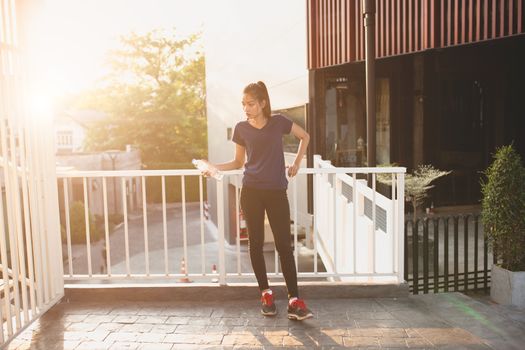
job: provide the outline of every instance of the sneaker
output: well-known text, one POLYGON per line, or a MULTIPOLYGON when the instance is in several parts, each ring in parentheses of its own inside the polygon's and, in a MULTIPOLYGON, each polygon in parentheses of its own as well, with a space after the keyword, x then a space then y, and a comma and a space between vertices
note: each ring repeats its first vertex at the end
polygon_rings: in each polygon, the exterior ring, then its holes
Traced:
POLYGON ((313 313, 307 308, 303 300, 301 299, 295 298, 289 302, 288 309, 288 318, 292 320, 296 320, 301 321, 313 317, 313 313))
POLYGON ((277 314, 276 306, 275 305, 273 299, 273 295, 271 291, 266 291, 262 293, 261 300, 262 305, 261 308, 261 313, 266 316, 273 316, 277 314))

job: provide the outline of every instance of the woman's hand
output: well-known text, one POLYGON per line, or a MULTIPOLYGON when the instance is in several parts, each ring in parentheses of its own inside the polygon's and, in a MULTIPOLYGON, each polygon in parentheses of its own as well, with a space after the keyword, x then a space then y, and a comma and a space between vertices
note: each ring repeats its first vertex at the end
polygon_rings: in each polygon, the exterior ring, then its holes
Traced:
POLYGON ((298 173, 299 167, 297 164, 293 163, 293 164, 288 166, 287 172, 289 177, 293 177, 298 173))

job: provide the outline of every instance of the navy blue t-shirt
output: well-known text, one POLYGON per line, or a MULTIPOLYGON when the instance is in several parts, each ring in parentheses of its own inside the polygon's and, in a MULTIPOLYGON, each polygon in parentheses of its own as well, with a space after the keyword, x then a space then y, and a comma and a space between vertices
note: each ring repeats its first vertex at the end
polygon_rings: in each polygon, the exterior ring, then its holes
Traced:
POLYGON ((235 127, 232 139, 234 142, 246 148, 247 160, 245 164, 245 168, 243 182, 243 186, 251 188, 264 189, 286 189, 288 184, 285 173, 285 165, 282 140, 284 134, 290 134, 293 122, 282 115, 278 114, 270 117, 268 121, 264 127, 260 129, 255 128, 246 121, 239 122, 235 127))

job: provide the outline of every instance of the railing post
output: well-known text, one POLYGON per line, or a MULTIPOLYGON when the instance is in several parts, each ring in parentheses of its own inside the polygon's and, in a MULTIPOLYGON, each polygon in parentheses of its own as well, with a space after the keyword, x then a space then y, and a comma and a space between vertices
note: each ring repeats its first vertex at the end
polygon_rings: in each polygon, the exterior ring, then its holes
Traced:
POLYGON ((397 185, 396 183, 397 190, 397 212, 398 218, 397 222, 398 254, 398 282, 400 283, 404 282, 404 246, 405 248, 404 241, 404 202, 404 190, 405 186, 404 179, 404 173, 397 173, 397 185))
MULTIPOLYGON (((338 274, 338 259, 339 259, 337 251, 339 242, 338 235, 340 234, 342 239, 343 229, 341 220, 342 216, 342 209, 340 203, 340 199, 342 191, 342 185, 337 173, 334 173, 334 216, 333 235, 333 244, 334 254, 333 258, 334 264, 334 273, 338 274)), ((338 277, 337 280, 341 280, 338 277)))
MULTIPOLYGON (((223 180, 217 180, 216 184, 217 198, 217 214, 218 236, 219 258, 218 256, 219 266, 219 285, 226 285, 226 277, 225 254, 225 234, 224 211, 224 203, 223 184, 223 180)), ((226 177, 223 178, 226 179, 226 177)))

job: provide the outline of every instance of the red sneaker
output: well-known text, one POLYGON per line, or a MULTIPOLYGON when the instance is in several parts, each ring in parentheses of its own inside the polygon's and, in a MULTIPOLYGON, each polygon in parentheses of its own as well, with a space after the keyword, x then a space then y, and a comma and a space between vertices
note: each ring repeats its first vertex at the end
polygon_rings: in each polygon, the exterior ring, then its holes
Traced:
POLYGON ((273 299, 273 295, 271 291, 266 291, 262 293, 261 300, 262 305, 261 309, 261 313, 266 316, 273 316, 277 314, 276 306, 275 305, 273 299))
POLYGON ((301 321, 313 317, 313 313, 307 308, 305 302, 301 299, 296 298, 292 300, 291 300, 288 305, 288 318, 292 320, 296 320, 301 321))

